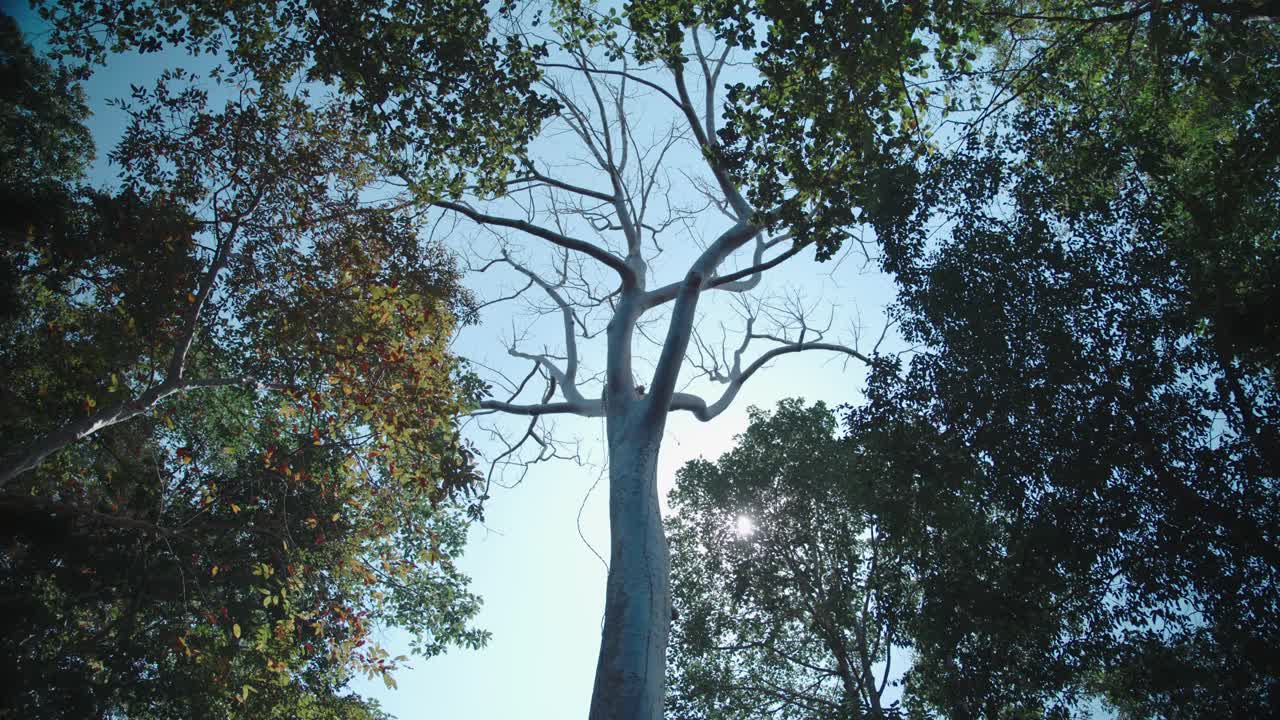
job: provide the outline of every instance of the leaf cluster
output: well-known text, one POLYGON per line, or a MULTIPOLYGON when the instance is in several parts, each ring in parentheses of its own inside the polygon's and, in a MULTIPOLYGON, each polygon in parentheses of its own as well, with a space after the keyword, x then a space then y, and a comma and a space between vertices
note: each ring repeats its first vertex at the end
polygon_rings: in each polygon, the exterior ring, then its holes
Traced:
MULTIPOLYGON (((523 148, 554 109, 554 103, 529 89, 539 76, 535 62, 546 50, 497 31, 486 6, 472 2, 344 2, 293 0, 285 2, 163 0, 42 0, 32 3, 51 28, 49 40, 57 58, 79 63, 84 73, 111 54, 127 51, 149 53, 174 48, 218 62, 212 77, 251 77, 264 93, 285 92, 298 81, 332 87, 346 99, 363 135, 376 137, 382 160, 427 196, 458 195, 472 177, 485 185, 503 180, 523 148)), ((505 3, 501 14, 511 13, 511 3, 505 3)))

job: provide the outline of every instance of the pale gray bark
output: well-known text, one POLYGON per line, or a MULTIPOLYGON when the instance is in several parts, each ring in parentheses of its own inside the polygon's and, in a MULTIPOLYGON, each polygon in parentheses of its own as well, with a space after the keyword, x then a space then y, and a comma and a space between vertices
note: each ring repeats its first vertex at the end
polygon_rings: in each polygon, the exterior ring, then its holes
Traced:
POLYGON ((611 534, 610 566, 607 584, 604 623, 589 717, 593 720, 652 720, 662 715, 666 652, 671 620, 670 562, 660 514, 656 470, 662 427, 654 428, 646 419, 646 401, 631 401, 623 412, 611 412, 607 420, 610 463, 609 507, 611 534))
MULTIPOLYGON (((511 357, 530 362, 536 370, 519 383, 508 379, 506 397, 483 400, 479 413, 502 413, 533 418, 522 437, 528 438, 538 418, 564 414, 605 418, 609 470, 610 560, 602 635, 590 712, 590 720, 659 720, 663 710, 666 652, 671 622, 670 563, 660 512, 656 470, 667 415, 681 409, 706 422, 728 408, 745 382, 776 357, 804 351, 834 352, 868 362, 868 357, 847 346, 827 341, 800 316, 796 332, 754 333, 750 324, 728 364, 709 368, 687 357, 694 337, 700 299, 707 292, 747 293, 758 286, 762 275, 801 251, 786 234, 766 238, 765 225, 772 213, 751 207, 725 168, 715 160, 715 92, 728 52, 711 57, 695 44, 705 98, 696 105, 686 85, 684 62, 663 68, 672 90, 623 66, 621 70, 603 68, 584 55, 573 55, 574 63, 545 63, 544 67, 573 70, 578 86, 552 79, 546 85, 563 107, 558 122, 582 143, 584 161, 609 184, 610 193, 559 179, 529 162, 509 184, 528 194, 535 187, 546 193, 545 223, 535 224, 534 201, 524 204, 528 219, 496 215, 461 202, 436 202, 437 206, 503 235, 511 231, 556 248, 565 264, 543 275, 505 249, 477 269, 506 265, 522 277, 523 289, 499 299, 513 300, 528 291, 542 294, 542 312, 559 315, 563 347, 559 354, 523 350, 515 339, 505 348, 511 357), (707 207, 716 206, 731 222, 671 283, 648 288, 649 265, 662 251, 657 236, 676 222, 649 219, 655 180, 663 175, 662 158, 678 140, 697 147, 714 182, 706 185, 707 207), (676 107, 675 123, 655 148, 638 148, 624 105, 630 86, 652 89, 676 107), (606 308, 604 371, 589 392, 580 386, 581 352, 578 339, 591 336, 579 309, 606 308), (646 313, 669 311, 654 371, 646 378, 636 378, 632 346, 646 313), (566 287, 568 256, 598 262, 616 283, 607 293, 566 287), (684 366, 722 386, 719 397, 709 400, 677 390, 684 366), (546 390, 534 401, 523 399, 528 378, 536 374, 547 379, 546 390), (744 269, 717 274, 736 253, 750 253, 744 269), (770 343, 770 347, 743 361, 752 342, 770 343), (573 236, 564 230, 571 215, 583 233, 573 236), (618 232, 619 242, 603 239, 605 232, 618 232), (602 240, 584 239, 591 230, 602 240)), ((517 443, 506 443, 504 458, 519 448, 517 443)))
MULTIPOLYGON (((149 412, 167 398, 173 395, 203 388, 238 386, 247 387, 266 387, 249 378, 209 378, 197 380, 175 379, 152 388, 133 399, 111 406, 79 420, 73 421, 13 452, 13 459, 0 470, 0 488, 4 487, 22 474, 38 467, 52 454, 104 429, 149 412)), ((270 385, 274 388, 284 388, 279 385, 270 385)))

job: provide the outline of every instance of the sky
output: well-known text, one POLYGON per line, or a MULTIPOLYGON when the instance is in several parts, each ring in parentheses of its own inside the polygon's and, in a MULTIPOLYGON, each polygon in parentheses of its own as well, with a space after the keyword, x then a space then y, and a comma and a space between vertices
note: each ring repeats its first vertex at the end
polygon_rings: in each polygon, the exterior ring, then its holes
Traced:
MULTIPOLYGON (((455 650, 429 660, 416 659, 397 675, 398 690, 386 689, 380 680, 354 682, 355 691, 378 699, 386 710, 402 720, 427 720, 586 717, 601 627, 606 570, 600 557, 609 555, 602 419, 558 419, 556 437, 578 440, 583 462, 555 461, 534 466, 519 485, 493 488, 483 525, 474 527, 460 564, 485 602, 476 625, 493 633, 489 646, 477 651, 455 650)), ((714 459, 731 447, 735 435, 745 430, 748 406, 770 407, 786 396, 837 404, 858 401, 863 376, 860 368, 824 352, 785 356, 752 378, 727 411, 706 424, 680 412, 669 420, 659 460, 658 480, 662 497, 671 487, 677 471, 685 462, 700 457, 714 459)), ((772 272, 764 293, 794 292, 819 305, 818 316, 832 318, 835 335, 861 324, 873 343, 883 322, 882 310, 892 298, 892 288, 885 276, 865 272, 860 256, 819 264, 806 251, 772 272)), ((124 126, 124 115, 105 101, 128 96, 130 84, 148 84, 168 61, 191 65, 185 56, 118 56, 86 84, 98 154, 90 180, 105 185, 116 175, 105 156, 124 126)), ((518 307, 487 310, 478 325, 463 330, 454 349, 489 366, 512 368, 502 345, 515 328, 530 327, 529 344, 555 344, 556 332, 518 307)), ((667 239, 667 252, 655 264, 656 284, 680 277, 700 238, 711 237, 728 223, 712 211, 667 239)), ((565 174, 576 172, 564 159, 586 154, 562 134, 538 142, 535 155, 562 162, 565 174)), ((703 327, 717 332, 721 321, 732 331, 737 321, 723 293, 704 304, 703 327)), ((652 97, 635 100, 635 123, 652 123, 655 128, 668 121, 668 108, 652 97)), ((497 240, 461 227, 451 240, 460 251, 489 253, 497 240)), ((503 293, 513 279, 485 275, 469 283, 482 299, 503 293)), ((671 165, 692 168, 701 164, 693 147, 684 146, 669 157, 671 165)), ((401 633, 386 632, 381 639, 395 655, 407 648, 401 633)), ((598 348, 585 347, 583 362, 598 369, 604 365, 598 348)), ((34 26, 29 11, 4 3, 26 29, 34 26)), ((481 449, 492 452, 496 445, 478 434, 481 449)), ((687 196, 688 187, 672 189, 677 201, 687 196)))

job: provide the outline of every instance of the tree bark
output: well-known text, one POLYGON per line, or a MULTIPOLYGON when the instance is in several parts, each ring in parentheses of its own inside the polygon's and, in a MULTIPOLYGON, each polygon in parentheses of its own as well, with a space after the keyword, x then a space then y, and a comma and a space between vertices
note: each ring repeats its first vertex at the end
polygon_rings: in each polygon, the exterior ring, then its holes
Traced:
POLYGON ((610 499, 611 559, 606 591, 605 616, 589 720, 659 720, 663 712, 666 652, 671 622, 670 564, 667 544, 661 520, 656 481, 657 460, 663 428, 646 421, 645 402, 630 401, 627 411, 609 414, 607 422, 610 475, 610 499))
POLYGON ((151 411, 164 400, 173 395, 197 389, 236 386, 292 390, 293 386, 274 383, 262 383, 246 377, 228 377, 186 380, 179 373, 174 378, 148 390, 136 398, 118 403, 91 415, 71 422, 23 447, 17 449, 0 469, 0 491, 20 475, 39 466, 51 455, 104 429, 127 421, 151 411))

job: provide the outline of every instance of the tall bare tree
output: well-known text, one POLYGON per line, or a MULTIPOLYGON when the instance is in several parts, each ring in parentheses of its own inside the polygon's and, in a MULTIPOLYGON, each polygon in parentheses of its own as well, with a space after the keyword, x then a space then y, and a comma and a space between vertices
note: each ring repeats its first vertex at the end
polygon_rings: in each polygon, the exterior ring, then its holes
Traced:
POLYGON ((549 153, 538 156, 538 142, 502 197, 436 201, 435 205, 495 233, 495 253, 476 264, 480 271, 504 269, 517 278, 516 289, 492 301, 524 299, 535 311, 555 317, 559 338, 550 348, 534 333, 517 333, 506 343, 509 356, 527 364, 524 378, 507 383, 511 392, 482 402, 481 411, 529 417, 525 433, 508 441, 502 460, 556 454, 542 422, 561 414, 605 418, 611 539, 603 631, 590 718, 657 718, 662 713, 664 668, 671 615, 668 550, 660 514, 656 469, 668 415, 682 411, 709 422, 729 407, 745 383, 782 355, 816 351, 870 363, 870 354, 827 337, 831 322, 814 323, 810 307, 797 297, 754 298, 764 275, 810 246, 777 224, 783 210, 749 202, 717 136, 723 80, 733 69, 733 48, 698 27, 689 30, 669 56, 638 63, 628 37, 605 42, 596 50, 570 36, 581 17, 559 23, 561 52, 543 61, 545 91, 559 103, 559 114, 543 128, 543 138, 556 138, 549 153), (712 340, 699 333, 700 305, 711 294, 728 296, 741 319, 738 336, 712 340), (682 391, 682 384, 700 378, 718 384, 719 395, 707 397, 682 391), (712 240, 697 241, 708 214, 722 219, 712 240), (582 162, 567 167, 548 154, 564 155, 569 139, 582 162), (669 113, 667 126, 641 119, 659 109, 669 113), (679 259, 681 251, 697 245, 691 258, 679 259))

